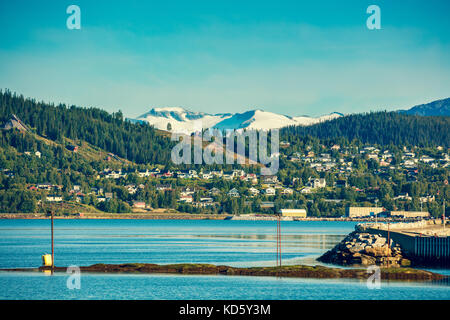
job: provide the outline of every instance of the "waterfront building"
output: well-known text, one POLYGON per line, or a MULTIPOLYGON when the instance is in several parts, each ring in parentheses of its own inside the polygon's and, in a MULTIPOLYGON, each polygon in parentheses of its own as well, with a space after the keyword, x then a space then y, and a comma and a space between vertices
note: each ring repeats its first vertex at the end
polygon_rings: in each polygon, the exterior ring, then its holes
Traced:
POLYGON ((410 218, 426 218, 430 217, 430 216, 429 212, 417 211, 391 211, 390 214, 391 217, 410 218))
POLYGON ((295 217, 306 218, 307 214, 306 210, 304 209, 280 209, 280 214, 284 217, 295 217))
POLYGON ((373 216, 382 212, 383 212, 384 209, 380 207, 347 207, 346 210, 346 216, 350 218, 357 217, 366 217, 373 216))
POLYGON ((133 208, 145 209, 146 207, 146 203, 144 202, 138 201, 134 201, 133 204, 133 208))

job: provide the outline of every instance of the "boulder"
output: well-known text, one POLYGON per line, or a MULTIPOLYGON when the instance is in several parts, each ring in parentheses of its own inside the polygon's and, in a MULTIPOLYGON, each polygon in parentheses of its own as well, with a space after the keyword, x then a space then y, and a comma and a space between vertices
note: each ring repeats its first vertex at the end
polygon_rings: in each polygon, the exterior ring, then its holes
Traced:
POLYGON ((358 239, 365 239, 370 237, 370 234, 366 233, 359 233, 357 236, 358 239))
POLYGON ((362 254, 360 258, 361 260, 361 264, 364 265, 372 265, 376 264, 376 259, 373 257, 366 255, 362 254))
POLYGON ((380 237, 378 238, 377 238, 375 242, 373 244, 374 247, 380 247, 384 245, 385 243, 386 245, 386 239, 381 237, 380 237))
POLYGON ((386 248, 382 247, 375 247, 367 248, 366 246, 365 251, 365 253, 368 255, 376 257, 388 256, 389 250, 386 246, 386 248))
POLYGON ((352 253, 356 253, 360 252, 364 250, 364 246, 362 244, 358 243, 355 244, 355 245, 350 248, 349 247, 349 252, 352 253))

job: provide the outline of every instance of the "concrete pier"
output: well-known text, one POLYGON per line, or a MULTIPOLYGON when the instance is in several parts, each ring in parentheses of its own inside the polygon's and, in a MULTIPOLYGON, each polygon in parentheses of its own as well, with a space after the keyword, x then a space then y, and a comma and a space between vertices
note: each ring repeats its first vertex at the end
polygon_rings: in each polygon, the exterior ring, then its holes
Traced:
POLYGON ((361 224, 357 226, 357 230, 373 234, 379 234, 385 237, 389 236, 394 242, 399 244, 407 257, 411 260, 414 265, 450 267, 450 227, 442 225, 439 219, 438 220, 424 221, 413 223, 389 224, 389 230, 387 224, 361 224))

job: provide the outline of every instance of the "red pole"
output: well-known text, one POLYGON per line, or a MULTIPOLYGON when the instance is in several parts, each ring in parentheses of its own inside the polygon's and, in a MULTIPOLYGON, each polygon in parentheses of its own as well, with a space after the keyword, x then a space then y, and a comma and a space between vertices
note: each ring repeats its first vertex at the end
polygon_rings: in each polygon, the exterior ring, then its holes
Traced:
POLYGON ((51 272, 53 275, 54 269, 54 212, 52 209, 51 214, 51 243, 52 259, 52 263, 51 272))

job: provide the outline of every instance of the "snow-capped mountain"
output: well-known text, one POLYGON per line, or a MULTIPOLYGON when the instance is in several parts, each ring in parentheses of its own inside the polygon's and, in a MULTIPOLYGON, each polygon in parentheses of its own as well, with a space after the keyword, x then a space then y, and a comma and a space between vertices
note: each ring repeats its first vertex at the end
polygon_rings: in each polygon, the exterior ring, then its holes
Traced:
POLYGON ((331 120, 343 116, 341 113, 334 113, 316 118, 307 116, 291 117, 261 110, 254 110, 233 114, 229 113, 217 114, 211 114, 200 112, 192 112, 179 107, 169 107, 165 108, 154 108, 135 119, 129 119, 134 122, 147 122, 156 128, 162 130, 169 130, 173 132, 190 133, 208 128, 229 129, 245 129, 266 130, 294 125, 301 125, 306 126, 321 122, 331 120))
POLYGON ((306 126, 340 117, 342 116, 342 114, 334 113, 316 118, 304 116, 298 117, 291 117, 261 110, 253 110, 242 113, 237 113, 226 119, 216 124, 213 128, 226 129, 246 129, 265 130, 295 125, 301 125, 306 126))
POLYGON ((170 131, 174 132, 191 133, 197 131, 201 128, 208 128, 212 127, 223 120, 232 116, 232 114, 209 114, 201 112, 192 112, 179 107, 169 107, 165 108, 153 108, 148 112, 140 116, 136 119, 129 119, 134 122, 147 122, 156 128, 162 130, 168 130, 170 127, 170 131))

